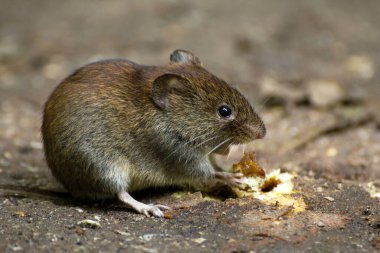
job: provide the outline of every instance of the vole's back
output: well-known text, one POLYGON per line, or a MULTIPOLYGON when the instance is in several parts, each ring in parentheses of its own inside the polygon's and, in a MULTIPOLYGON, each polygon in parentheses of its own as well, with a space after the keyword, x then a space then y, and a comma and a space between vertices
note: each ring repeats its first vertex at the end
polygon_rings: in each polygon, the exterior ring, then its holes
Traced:
POLYGON ((78 70, 62 82, 52 94, 45 106, 42 131, 47 162, 54 176, 70 191, 79 196, 83 195, 88 198, 88 192, 92 192, 94 197, 102 197, 110 192, 117 192, 127 185, 128 176, 126 171, 122 172, 116 169, 120 165, 111 163, 123 163, 127 161, 118 161, 119 153, 132 153, 129 135, 137 134, 130 131, 135 124, 143 122, 135 117, 141 112, 149 114, 150 108, 140 106, 148 97, 142 76, 137 65, 125 60, 111 60, 88 65, 78 70))

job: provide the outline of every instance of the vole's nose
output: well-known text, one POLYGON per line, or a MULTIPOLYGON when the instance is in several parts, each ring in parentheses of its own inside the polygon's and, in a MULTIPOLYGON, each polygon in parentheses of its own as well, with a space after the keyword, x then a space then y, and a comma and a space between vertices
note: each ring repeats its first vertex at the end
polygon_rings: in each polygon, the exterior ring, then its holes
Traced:
POLYGON ((257 131, 258 135, 258 139, 263 139, 265 137, 266 133, 266 128, 264 124, 261 124, 259 128, 258 128, 259 130, 257 131))
POLYGON ((267 129, 266 129, 264 124, 262 125, 261 125, 259 129, 261 129, 257 132, 259 132, 258 138, 260 139, 264 138, 267 133, 267 129))
POLYGON ((247 125, 248 128, 251 134, 254 139, 261 139, 265 137, 266 133, 266 128, 264 124, 261 124, 257 125, 247 125))

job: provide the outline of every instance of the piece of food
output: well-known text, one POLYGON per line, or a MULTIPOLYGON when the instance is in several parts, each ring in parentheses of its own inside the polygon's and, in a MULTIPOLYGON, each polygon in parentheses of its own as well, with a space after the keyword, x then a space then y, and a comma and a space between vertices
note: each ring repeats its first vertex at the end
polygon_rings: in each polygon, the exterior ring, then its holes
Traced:
POLYGON ((264 170, 258 163, 254 152, 250 152, 252 153, 244 153, 243 157, 239 163, 233 165, 233 172, 237 173, 238 172, 242 173, 244 176, 249 177, 258 177, 265 178, 266 175, 264 170))
POLYGON ((244 153, 243 157, 239 163, 233 165, 233 172, 238 173, 242 173, 245 177, 243 185, 240 189, 236 189, 235 192, 237 191, 239 192, 238 196, 244 196, 250 192, 263 192, 263 193, 272 191, 275 188, 282 182, 278 177, 278 173, 266 175, 265 171, 259 164, 257 160, 254 151, 249 153, 244 153))
POLYGON ((276 169, 266 174, 262 167, 257 162, 254 152, 250 153, 245 153, 239 163, 233 165, 233 172, 241 173, 244 174, 243 182, 241 187, 231 187, 231 190, 235 193, 237 197, 252 197, 258 199, 264 203, 286 207, 291 207, 292 212, 298 213, 305 211, 306 205, 302 197, 296 197, 291 195, 295 192, 292 180, 296 175, 285 172, 281 172, 280 169, 276 169))
POLYGON ((276 177, 277 176, 273 176, 265 179, 265 180, 261 186, 261 191, 263 192, 267 192, 271 191, 281 183, 281 180, 276 177))

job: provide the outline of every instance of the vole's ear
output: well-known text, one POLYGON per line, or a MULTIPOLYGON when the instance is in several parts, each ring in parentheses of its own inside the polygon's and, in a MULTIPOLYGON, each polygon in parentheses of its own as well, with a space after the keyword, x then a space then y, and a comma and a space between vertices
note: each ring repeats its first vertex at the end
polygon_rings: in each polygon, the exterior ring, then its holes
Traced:
POLYGON ((192 53, 188 51, 177 49, 179 50, 175 50, 170 56, 170 60, 172 63, 183 64, 193 64, 202 66, 202 64, 198 57, 196 56, 192 53))
POLYGON ((158 77, 153 81, 152 92, 152 98, 154 102, 157 106, 163 110, 167 110, 169 105, 169 101, 168 97, 171 92, 175 91, 180 91, 182 90, 188 85, 189 81, 183 77, 179 75, 170 73, 166 73, 158 77))

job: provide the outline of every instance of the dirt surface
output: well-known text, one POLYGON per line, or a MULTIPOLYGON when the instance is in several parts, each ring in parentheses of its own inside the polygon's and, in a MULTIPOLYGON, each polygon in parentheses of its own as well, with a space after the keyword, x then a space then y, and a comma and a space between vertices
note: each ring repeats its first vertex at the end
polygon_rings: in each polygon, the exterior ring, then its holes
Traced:
MULTIPOLYGON (((380 204, 379 200, 380 176, 380 71, 380 3, 376 0, 294 1, 185 1, 30 1, 0 0, 0 252, 380 252, 380 204), (264 119, 268 130, 266 138, 246 147, 257 152, 260 162, 267 171, 277 168, 295 174, 295 192, 288 197, 304 204, 304 208, 297 211, 293 205, 270 204, 254 198, 228 198, 219 200, 198 192, 180 192, 176 189, 149 190, 136 194, 137 198, 148 203, 157 202, 174 207, 165 219, 148 218, 134 213, 119 203, 85 204, 75 200, 51 177, 44 159, 40 134, 41 108, 48 95, 60 80, 82 64, 102 58, 123 57, 143 64, 166 64, 170 51, 182 47, 196 53, 208 69, 235 85, 246 94, 264 119)), ((226 168, 241 157, 243 148, 236 148, 229 158, 221 158, 219 162, 226 168)))

